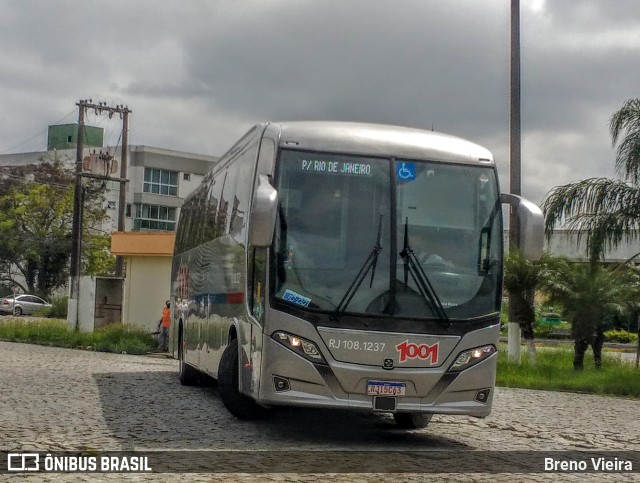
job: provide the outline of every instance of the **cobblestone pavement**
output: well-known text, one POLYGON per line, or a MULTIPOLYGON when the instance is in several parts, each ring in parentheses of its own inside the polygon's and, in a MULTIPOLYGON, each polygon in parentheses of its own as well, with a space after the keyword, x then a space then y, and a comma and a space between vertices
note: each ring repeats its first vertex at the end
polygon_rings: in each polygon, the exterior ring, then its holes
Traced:
MULTIPOLYGON (((483 420, 465 417, 435 416, 427 429, 416 431, 399 431, 389 416, 357 413, 294 409, 280 409, 270 419, 254 422, 236 420, 224 409, 214 386, 182 387, 177 380, 177 360, 159 357, 122 355, 45 347, 0 341, 0 451, 37 450, 51 452, 69 450, 91 451, 142 450, 277 450, 285 453, 303 450, 352 450, 377 452, 420 449, 445 452, 472 450, 528 451, 578 450, 588 452, 613 451, 612 455, 626 451, 640 451, 640 401, 587 395, 497 388, 492 415, 483 420)), ((194 474, 182 475, 183 479, 191 481, 362 481, 518 481, 640 481, 639 467, 634 474, 598 473, 456 474, 454 464, 450 474, 368 474, 364 473, 194 474)), ((40 474, 23 477, 33 481, 173 481, 182 477, 175 474, 40 474)), ((16 475, 0 475, 2 481, 14 480, 16 475)), ((318 461, 318 468, 324 470, 329 462, 318 461)))

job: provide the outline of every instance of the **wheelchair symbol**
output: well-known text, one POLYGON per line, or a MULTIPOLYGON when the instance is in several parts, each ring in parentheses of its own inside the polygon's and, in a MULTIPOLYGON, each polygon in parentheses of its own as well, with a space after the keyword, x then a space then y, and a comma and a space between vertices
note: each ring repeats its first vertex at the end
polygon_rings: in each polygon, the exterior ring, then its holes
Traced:
POLYGON ((415 171, 415 165, 412 163, 407 163, 403 162, 398 164, 397 171, 397 177, 401 180, 412 180, 416 178, 415 171))

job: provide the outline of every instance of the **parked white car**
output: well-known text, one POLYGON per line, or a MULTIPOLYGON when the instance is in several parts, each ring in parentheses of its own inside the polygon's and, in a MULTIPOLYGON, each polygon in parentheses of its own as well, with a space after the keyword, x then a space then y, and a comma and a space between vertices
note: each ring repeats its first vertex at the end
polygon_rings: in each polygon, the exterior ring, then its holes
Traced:
POLYGON ((20 294, 22 295, 9 296, 0 299, 0 314, 11 314, 17 316, 19 316, 23 314, 28 315, 40 312, 45 308, 50 308, 53 306, 41 298, 37 296, 25 294, 20 294))

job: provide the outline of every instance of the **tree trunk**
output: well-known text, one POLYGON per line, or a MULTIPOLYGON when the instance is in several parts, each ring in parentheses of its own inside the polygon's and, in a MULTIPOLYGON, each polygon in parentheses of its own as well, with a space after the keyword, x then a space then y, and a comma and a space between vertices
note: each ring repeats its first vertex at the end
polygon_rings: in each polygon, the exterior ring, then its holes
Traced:
POLYGON ((596 369, 601 369, 602 365, 602 350, 604 343, 604 334, 601 328, 598 328, 596 334, 593 339, 592 346, 594 357, 594 364, 596 369))
POLYGON ((584 366, 584 357, 589 344, 585 339, 581 338, 576 338, 574 342, 574 359, 573 366, 574 370, 579 371, 583 370, 584 366))
POLYGON ((584 367, 584 361, 585 353, 590 345, 593 351, 595 368, 601 368, 601 355, 604 342, 604 335, 601 324, 600 315, 596 309, 590 311, 585 311, 576 315, 571 322, 571 330, 574 341, 574 370, 582 370, 584 367))

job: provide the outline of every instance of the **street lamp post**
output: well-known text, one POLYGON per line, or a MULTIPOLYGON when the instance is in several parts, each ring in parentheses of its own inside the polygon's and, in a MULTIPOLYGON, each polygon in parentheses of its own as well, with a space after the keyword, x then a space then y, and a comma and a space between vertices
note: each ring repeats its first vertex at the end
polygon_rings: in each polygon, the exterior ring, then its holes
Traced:
MULTIPOLYGON (((521 196, 521 96, 520 87, 521 83, 520 74, 520 9, 519 0, 511 0, 510 51, 511 51, 510 62, 510 193, 521 196)), ((508 358, 513 362, 520 363, 520 328, 515 316, 514 305, 510 296, 509 299, 508 326, 508 358)), ((519 228, 519 222, 515 208, 511 206, 509 221, 509 249, 518 249, 520 242, 518 238, 519 228)))

